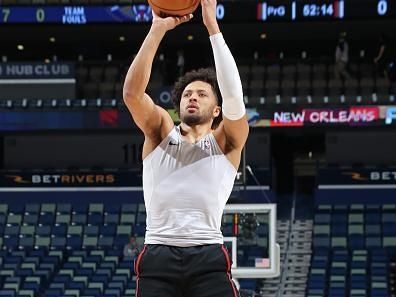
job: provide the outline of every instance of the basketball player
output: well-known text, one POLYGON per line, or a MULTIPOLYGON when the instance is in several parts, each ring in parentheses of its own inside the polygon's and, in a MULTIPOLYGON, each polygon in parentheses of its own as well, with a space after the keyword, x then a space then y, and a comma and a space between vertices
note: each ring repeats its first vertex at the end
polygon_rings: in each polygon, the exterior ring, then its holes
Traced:
POLYGON ((153 103, 152 99, 145 92, 150 76, 153 60, 159 45, 166 32, 185 22, 190 20, 192 16, 160 18, 154 14, 151 28, 126 76, 123 93, 125 102, 136 124, 145 135, 143 150, 143 184, 145 204, 147 213, 147 227, 144 247, 135 262, 135 271, 137 275, 136 297, 235 297, 240 296, 231 276, 231 261, 223 244, 223 237, 220 229, 222 213, 233 186, 240 160, 241 152, 248 135, 248 128, 240 78, 235 61, 221 34, 216 18, 216 0, 201 0, 203 21, 209 33, 215 61, 216 72, 204 69, 188 73, 177 82, 172 95, 181 119, 181 124, 176 127, 167 111, 153 103))

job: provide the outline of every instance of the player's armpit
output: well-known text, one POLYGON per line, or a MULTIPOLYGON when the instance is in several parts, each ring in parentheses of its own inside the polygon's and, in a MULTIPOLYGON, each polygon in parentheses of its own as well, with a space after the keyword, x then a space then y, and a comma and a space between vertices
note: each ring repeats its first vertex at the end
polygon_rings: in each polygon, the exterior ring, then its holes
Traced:
POLYGON ((223 139, 225 144, 228 149, 226 150, 233 149, 242 150, 246 142, 249 132, 249 127, 248 122, 246 116, 238 120, 230 120, 223 116, 223 120, 219 126, 214 133, 216 135, 217 133, 216 139, 223 139))
POLYGON ((242 150, 246 142, 248 135, 249 131, 249 127, 248 122, 246 116, 238 120, 230 120, 224 117, 223 120, 224 127, 224 131, 227 143, 233 148, 242 150))

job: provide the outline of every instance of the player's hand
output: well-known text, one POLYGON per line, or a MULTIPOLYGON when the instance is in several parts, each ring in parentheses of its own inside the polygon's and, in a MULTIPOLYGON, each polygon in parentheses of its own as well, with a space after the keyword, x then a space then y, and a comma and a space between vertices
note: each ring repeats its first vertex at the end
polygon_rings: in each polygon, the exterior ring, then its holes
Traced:
POLYGON ((216 13, 217 1, 215 0, 201 0, 203 22, 207 29, 210 35, 212 35, 220 32, 219 27, 217 22, 216 13))
POLYGON ((167 17, 163 18, 159 16, 153 11, 152 12, 153 16, 152 24, 156 27, 165 30, 165 32, 173 29, 177 26, 181 24, 189 21, 192 19, 193 15, 191 14, 180 17, 167 17))

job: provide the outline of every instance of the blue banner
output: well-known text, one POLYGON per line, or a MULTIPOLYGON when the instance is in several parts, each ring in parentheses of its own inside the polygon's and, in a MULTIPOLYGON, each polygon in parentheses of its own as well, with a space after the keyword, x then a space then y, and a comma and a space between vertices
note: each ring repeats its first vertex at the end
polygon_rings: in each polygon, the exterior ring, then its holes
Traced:
POLYGON ((42 110, 21 112, 14 111, 0 112, 0 131, 23 131, 46 130, 58 130, 81 129, 97 129, 120 128, 131 128, 135 126, 129 113, 125 112, 121 112, 116 109, 90 111, 56 111, 46 112, 42 110))
POLYGON ((353 168, 347 169, 330 168, 328 169, 320 169, 318 173, 318 182, 319 188, 326 188, 326 186, 334 187, 347 185, 396 185, 396 168, 380 168, 382 169, 374 168, 353 168))

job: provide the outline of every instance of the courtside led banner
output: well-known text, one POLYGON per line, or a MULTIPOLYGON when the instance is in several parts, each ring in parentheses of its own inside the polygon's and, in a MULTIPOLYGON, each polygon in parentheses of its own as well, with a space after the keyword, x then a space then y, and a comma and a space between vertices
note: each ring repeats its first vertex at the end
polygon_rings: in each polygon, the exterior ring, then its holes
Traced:
POLYGON ((378 107, 350 107, 352 108, 335 110, 329 109, 305 109, 300 112, 275 112, 272 120, 271 121, 271 126, 282 126, 286 125, 297 126, 309 125, 324 124, 345 124, 349 125, 369 123, 373 122, 379 119, 379 111, 378 107))
MULTIPOLYGON (((327 126, 349 126, 354 127, 377 126, 389 126, 396 125, 396 106, 351 106, 343 108, 306 108, 282 109, 276 110, 248 108, 247 114, 250 127, 304 127, 327 126)), ((21 131, 44 130, 103 129, 124 129, 133 128, 134 124, 130 115, 126 108, 119 109, 101 108, 87 110, 80 108, 77 110, 73 108, 60 110, 29 108, 25 110, 20 110, 0 109, 0 131, 21 131)), ((167 108, 168 111, 175 123, 179 123, 179 118, 175 109, 167 108)))
MULTIPOLYGON (((84 171, 73 170, 61 171, 4 171, 0 172, 0 188, 52 188, 56 187, 67 188, 81 188, 98 187, 102 188, 125 187, 142 187, 142 172, 139 168, 138 170, 124 170, 84 171)), ((246 184, 249 186, 269 186, 271 182, 271 173, 269 168, 253 168, 254 174, 254 178, 249 172, 246 176, 246 184)), ((242 171, 239 169, 235 182, 236 185, 241 185, 242 171)))
POLYGON ((349 185, 396 185, 396 168, 350 168, 346 169, 340 168, 329 168, 325 169, 319 169, 318 176, 318 184, 323 187, 324 186, 349 185))
POLYGON ((356 126, 354 127, 371 126, 396 125, 396 106, 391 106, 380 105, 376 106, 352 106, 340 108, 299 108, 280 110, 259 110, 250 108, 246 109, 250 127, 288 127, 319 126, 356 126))
POLYGON ((96 187, 141 187, 141 180, 142 178, 141 171, 135 170, 137 171, 92 171, 88 172, 76 171, 67 171, 29 172, 23 171, 1 172, 0 175, 0 187, 26 187, 30 188, 45 187, 96 187))

